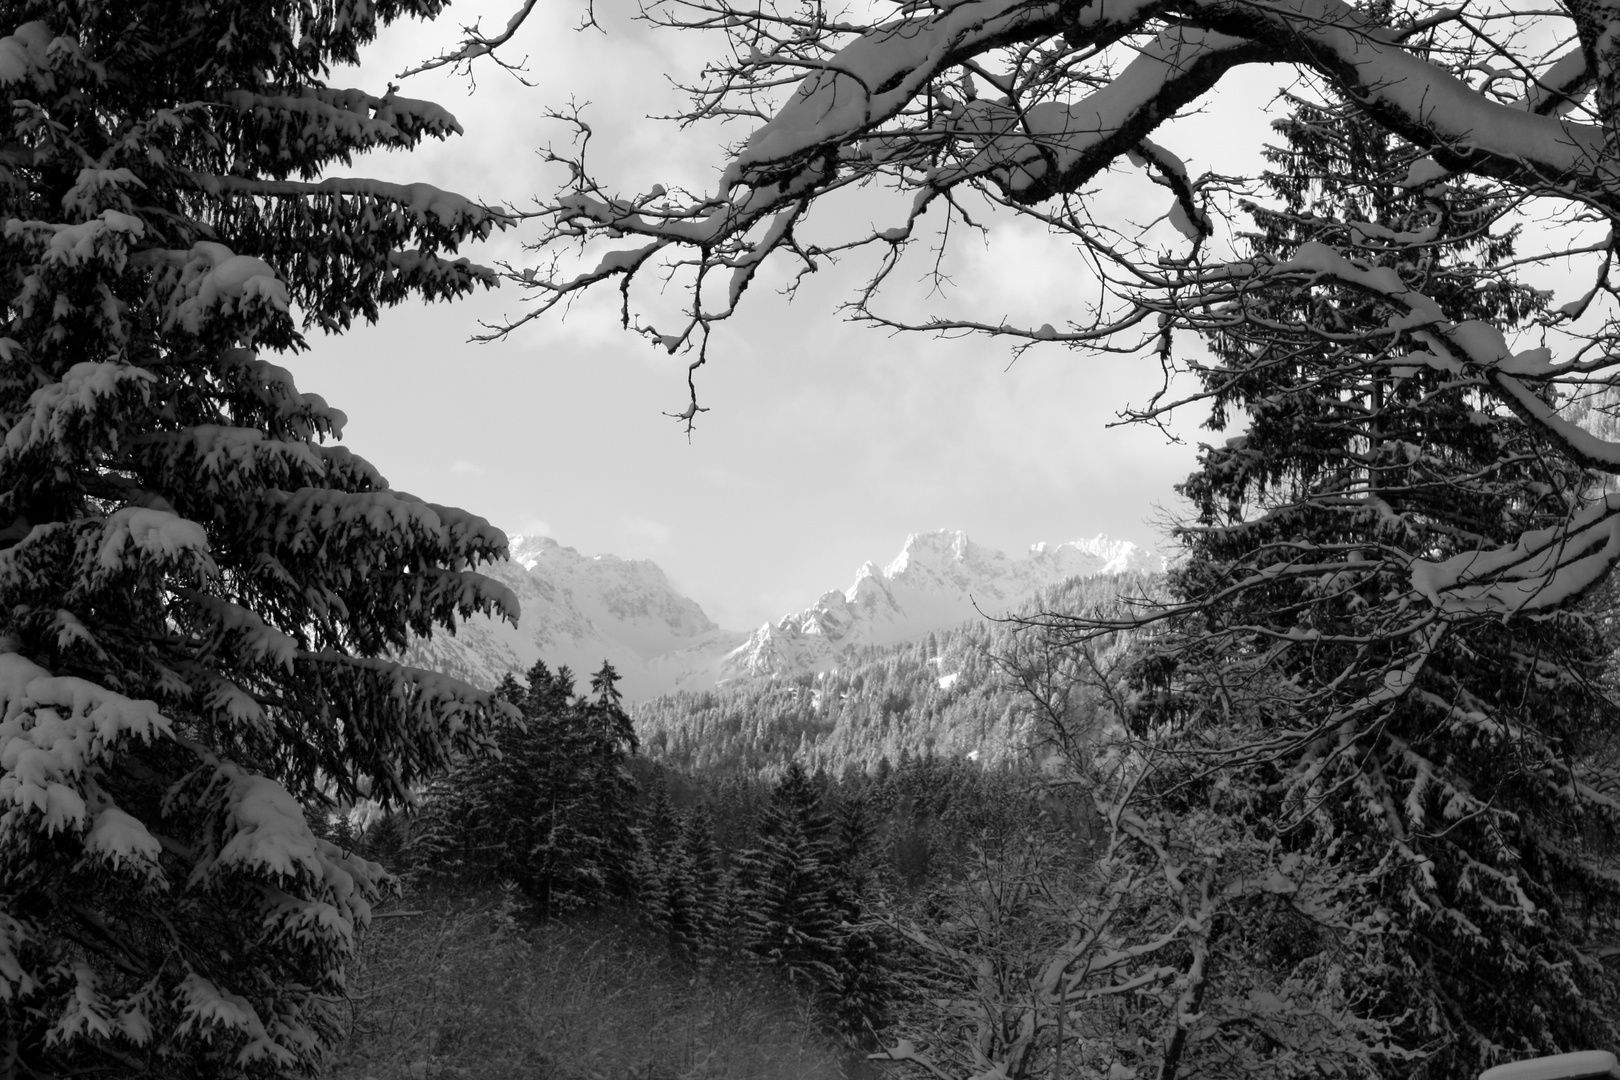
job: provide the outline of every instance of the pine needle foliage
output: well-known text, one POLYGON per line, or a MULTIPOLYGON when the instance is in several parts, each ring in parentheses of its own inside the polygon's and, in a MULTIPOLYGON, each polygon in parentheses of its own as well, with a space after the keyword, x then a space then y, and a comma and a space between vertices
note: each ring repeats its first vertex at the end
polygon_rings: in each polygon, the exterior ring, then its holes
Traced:
POLYGON ((405 298, 452 299, 495 277, 454 252, 503 222, 489 209, 434 187, 317 177, 368 149, 403 149, 461 132, 452 115, 431 103, 328 86, 325 78, 397 17, 436 17, 439 0, 330 0, 324 3, 60 2, 0 3, 0 82, 9 103, 0 153, 0 865, 0 1075, 310 1076, 333 1038, 346 961, 386 874, 310 834, 299 801, 368 794, 390 805, 483 738, 493 699, 461 683, 388 661, 411 640, 477 611, 517 617, 512 595, 471 569, 504 553, 505 537, 481 518, 392 490, 372 466, 337 443, 344 414, 298 386, 270 356, 303 348, 307 329, 339 331, 405 298))

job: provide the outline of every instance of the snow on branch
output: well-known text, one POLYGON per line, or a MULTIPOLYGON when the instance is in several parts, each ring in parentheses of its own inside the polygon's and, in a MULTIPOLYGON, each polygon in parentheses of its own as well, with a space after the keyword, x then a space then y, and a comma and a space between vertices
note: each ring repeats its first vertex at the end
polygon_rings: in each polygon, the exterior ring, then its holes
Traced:
MULTIPOLYGON (((1046 101, 1024 108, 998 102, 977 101, 964 109, 961 119, 953 119, 949 130, 979 148, 963 165, 941 170, 928 181, 935 186, 949 186, 973 176, 990 176, 1013 200, 1033 203, 1057 193, 1076 190, 1119 156, 1135 154, 1162 165, 1167 175, 1175 175, 1174 155, 1155 154, 1146 136, 1177 110, 1209 90, 1232 66, 1267 59, 1271 50, 1252 42, 1186 26, 1174 26, 1154 38, 1119 75, 1077 102, 1046 101)), ((1200 212, 1194 209, 1188 223, 1199 220, 1200 212)))
POLYGON ((463 39, 459 45, 400 73, 401 78, 445 67, 461 70, 470 70, 470 64, 481 58, 486 58, 515 73, 521 70, 521 64, 509 63, 495 53, 511 40, 533 11, 537 0, 523 0, 522 4, 509 19, 503 30, 493 35, 485 35, 477 24, 462 27, 463 39))
POLYGON ((271 180, 192 172, 185 174, 198 189, 212 196, 234 196, 302 199, 314 196, 328 196, 385 202, 400 207, 417 220, 447 232, 466 233, 485 239, 493 227, 509 220, 505 213, 427 183, 401 184, 366 178, 331 177, 317 181, 271 180))
MULTIPOLYGON (((130 739, 147 742, 172 736, 172 722, 150 701, 135 701, 81 678, 54 675, 14 652, 0 650, 0 840, 14 831, 36 829, 49 833, 83 830, 90 825, 85 787, 89 773, 119 750, 120 744, 130 739)), ((134 854, 146 847, 139 834, 125 833, 134 854)), ((103 833, 97 841, 101 855, 110 854, 111 833, 103 833)))
POLYGON ((1414 560, 1411 570, 1413 588, 1445 613, 1482 613, 1506 615, 1560 608, 1592 587, 1620 557, 1620 494, 1610 493, 1561 524, 1524 533, 1514 542, 1498 548, 1459 554, 1438 562, 1414 560))
MULTIPOLYGON (((1502 68, 1476 88, 1449 70, 1431 38, 1444 26, 1485 39, 1461 9, 1436 11, 1394 27, 1340 0, 1273 0, 1237 5, 1213 0, 1071 4, 1005 0, 904 6, 899 15, 862 21, 712 0, 672 0, 647 9, 646 20, 678 30, 721 30, 731 37, 731 57, 710 67, 684 120, 758 118, 757 127, 730 153, 717 185, 704 194, 616 195, 585 166, 590 129, 577 115, 561 116, 580 136, 576 150, 547 156, 570 171, 562 192, 539 209, 541 266, 505 271, 535 302, 529 312, 489 333, 498 337, 582 291, 611 281, 621 292, 620 321, 666 351, 697 350, 694 368, 705 362, 709 327, 732 314, 763 265, 777 254, 811 273, 835 255, 868 244, 889 252, 883 267, 852 304, 856 319, 872 317, 868 303, 929 209, 968 219, 957 189, 971 189, 1072 235, 1100 267, 1119 267, 1122 281, 1105 280, 1105 289, 1162 280, 1154 260, 1086 218, 1085 187, 1122 156, 1145 162, 1174 196, 1168 221, 1199 248, 1215 232, 1206 197, 1177 158, 1151 139, 1158 127, 1206 98, 1230 70, 1247 64, 1288 64, 1322 79, 1432 159, 1412 174, 1425 184, 1454 171, 1477 172, 1538 193, 1558 185, 1607 206, 1602 129, 1570 116, 1591 81, 1579 50, 1502 68), (830 242, 806 233, 815 202, 843 187, 881 180, 908 194, 904 224, 830 242), (643 278, 664 296, 673 284, 686 298, 678 325, 648 325, 636 310, 643 278), (1497 87, 1518 88, 1510 100, 1497 87)), ((469 30, 461 45, 423 67, 467 64, 507 43, 533 8, 525 4, 498 35, 469 30)), ((1031 331, 1029 339, 1102 342, 1108 329, 1138 322, 1115 311, 1078 337, 1031 331)), ((892 329, 942 330, 939 321, 870 318, 892 329)), ((953 314, 953 328, 1003 333, 997 323, 953 314)), ((683 418, 701 411, 694 397, 683 418)))

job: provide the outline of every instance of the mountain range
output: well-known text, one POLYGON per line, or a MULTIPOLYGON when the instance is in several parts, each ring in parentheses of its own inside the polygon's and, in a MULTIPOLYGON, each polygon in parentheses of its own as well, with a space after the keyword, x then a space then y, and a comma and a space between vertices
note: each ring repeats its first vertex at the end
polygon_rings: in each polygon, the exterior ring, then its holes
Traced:
POLYGON ((834 668, 861 649, 915 640, 973 619, 1001 616, 1034 594, 1073 578, 1130 571, 1154 572, 1163 568, 1161 557, 1130 542, 1099 537, 1054 545, 1036 544, 1018 558, 975 543, 960 531, 943 530, 909 535, 900 554, 885 566, 863 564, 849 589, 828 591, 807 607, 749 632, 718 627, 695 601, 679 593, 656 563, 607 555, 587 556, 544 536, 514 536, 508 560, 482 570, 514 591, 523 609, 518 627, 480 615, 464 622, 454 636, 442 633, 412 646, 407 661, 489 687, 508 671, 523 673, 537 660, 572 669, 581 687, 606 658, 619 671, 627 700, 639 701, 677 690, 700 690, 735 680, 786 677, 834 668))

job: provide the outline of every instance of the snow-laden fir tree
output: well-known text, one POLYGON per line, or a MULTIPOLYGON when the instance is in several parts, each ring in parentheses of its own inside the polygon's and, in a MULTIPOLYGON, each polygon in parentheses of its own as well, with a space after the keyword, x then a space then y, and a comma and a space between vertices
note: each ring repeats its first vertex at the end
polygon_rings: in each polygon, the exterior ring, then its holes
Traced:
POLYGON ((453 298, 494 277, 453 252, 499 222, 491 210, 430 186, 315 178, 364 150, 408 148, 461 130, 447 111, 424 101, 328 86, 326 76, 398 16, 435 17, 439 0, 218 3, 19 2, 0 5, 0 81, 8 104, 0 146, 0 930, 0 1074, 202 1076, 313 1074, 336 1032, 345 963, 386 875, 311 835, 300 799, 368 795, 391 804, 482 739, 492 699, 459 682, 388 661, 411 639, 476 611, 517 615, 511 594, 471 569, 502 554, 506 539, 482 519, 393 490, 368 463, 336 443, 344 415, 298 387, 274 356, 303 347, 305 329, 339 331, 399 300, 453 298))
POLYGON ((837 946, 832 964, 837 975, 829 988, 829 1001, 840 1025, 847 1031, 861 1036, 884 1025, 891 999, 899 990, 890 964, 895 945, 891 934, 873 918, 869 906, 874 898, 873 861, 877 829, 863 792, 853 789, 842 795, 833 810, 828 847, 832 906, 838 920, 837 946))
POLYGON ((840 919, 834 904, 834 881, 829 859, 830 818, 821 804, 819 793, 797 761, 790 764, 772 793, 757 826, 755 846, 737 854, 736 886, 742 899, 743 939, 746 949, 768 963, 822 986, 835 983, 840 919))
MULTIPOLYGON (((1364 1007, 1392 1023, 1405 1046, 1428 1055, 1422 1076, 1469 1078, 1498 1059, 1614 1045, 1620 980, 1599 961, 1593 932, 1620 915, 1620 885, 1604 862, 1620 818, 1592 754, 1612 742, 1620 716, 1602 677, 1610 646, 1581 607, 1506 612, 1460 605, 1438 617, 1415 604, 1409 585, 1413 557, 1457 566, 1579 514, 1602 490, 1567 452, 1455 368, 1427 361, 1424 343, 1382 294, 1350 285, 1250 287, 1201 319, 1215 358, 1196 368, 1217 431, 1242 416, 1242 434, 1202 451, 1198 470, 1180 487, 1197 516, 1178 529, 1188 555, 1170 577, 1176 616, 1146 649, 1137 673, 1145 698, 1134 720, 1144 738, 1181 759, 1156 782, 1165 802, 1199 814, 1216 790, 1244 784, 1258 836, 1339 876, 1341 897, 1357 919, 1384 927, 1381 962, 1363 971, 1364 1007)), ((1411 149, 1350 109, 1296 101, 1267 178, 1276 206, 1254 206, 1253 258, 1280 261, 1327 250, 1430 298, 1455 325, 1511 327, 1535 311, 1541 298, 1500 269, 1514 255, 1501 192, 1483 185, 1401 186, 1411 149)), ((1522 599, 1530 602, 1547 584, 1526 580, 1522 599)))

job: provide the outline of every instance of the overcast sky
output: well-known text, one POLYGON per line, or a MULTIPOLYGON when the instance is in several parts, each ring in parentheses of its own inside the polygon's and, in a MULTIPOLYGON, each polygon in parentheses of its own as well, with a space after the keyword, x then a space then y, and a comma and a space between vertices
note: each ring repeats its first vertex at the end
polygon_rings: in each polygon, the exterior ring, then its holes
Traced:
MULTIPOLYGON (((653 559, 722 626, 745 629, 811 603, 825 589, 847 587, 861 562, 892 559, 910 532, 950 527, 1009 552, 1102 533, 1153 546, 1162 510, 1178 506, 1171 486, 1191 470, 1198 431, 1189 416, 1179 447, 1152 429, 1107 426, 1124 405, 1143 402, 1158 383, 1155 361, 1037 348, 1011 366, 1003 343, 891 336, 843 322, 837 309, 857 279, 851 266, 815 275, 791 304, 757 286, 744 316, 718 337, 699 382, 705 412, 691 437, 662 413, 685 405, 684 364, 618 328, 611 292, 531 323, 501 342, 469 343, 480 323, 523 314, 523 296, 509 287, 451 305, 405 305, 339 338, 314 338, 312 351, 289 362, 304 390, 320 393, 350 416, 344 442, 377 465, 395 487, 483 514, 510 534, 539 531, 585 553, 653 559)), ((491 67, 478 69, 476 86, 443 71, 408 78, 401 93, 437 101, 456 114, 467 135, 411 154, 363 158, 338 174, 424 181, 484 200, 526 204, 559 182, 534 151, 568 134, 544 112, 575 99, 599 134, 591 152, 597 168, 629 192, 660 183, 707 187, 723 161, 717 140, 745 132, 684 132, 644 117, 680 108, 664 75, 690 76, 720 41, 628 24, 619 0, 598 0, 597 12, 611 34, 573 31, 580 4, 538 4, 515 50, 529 57, 529 88, 491 67)), ((975 314, 1037 324, 1076 317, 1096 289, 1062 245, 1021 223, 1009 223, 984 242, 963 234, 951 293, 932 310, 971 304, 975 314)), ((508 4, 458 4, 436 24, 403 23, 385 32, 359 72, 339 71, 330 81, 381 92, 393 75, 436 51, 461 23, 483 13, 486 29, 505 24, 508 4)), ((1201 172, 1205 145, 1256 145, 1266 134, 1261 79, 1209 122, 1195 116, 1162 139, 1201 172)), ((1164 214, 1165 189, 1125 177, 1099 196, 1144 222, 1164 214)), ((479 262, 521 258, 522 229, 466 253, 479 262)), ((846 213, 883 212, 875 199, 855 203, 846 213)))

